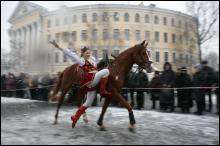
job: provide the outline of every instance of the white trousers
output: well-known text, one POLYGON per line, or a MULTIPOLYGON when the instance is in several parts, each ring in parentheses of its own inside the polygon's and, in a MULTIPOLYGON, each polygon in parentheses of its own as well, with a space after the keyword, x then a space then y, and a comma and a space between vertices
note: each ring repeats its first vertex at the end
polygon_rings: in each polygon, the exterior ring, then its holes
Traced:
MULTIPOLYGON (((98 84, 101 79, 102 78, 107 77, 109 74, 109 70, 107 69, 103 69, 101 70, 95 74, 95 76, 92 82, 89 86, 90 87, 94 87, 98 84)), ((90 106, 91 106, 95 98, 96 92, 97 91, 90 91, 88 92, 87 92, 85 104, 84 102, 83 106, 89 107, 90 106)))

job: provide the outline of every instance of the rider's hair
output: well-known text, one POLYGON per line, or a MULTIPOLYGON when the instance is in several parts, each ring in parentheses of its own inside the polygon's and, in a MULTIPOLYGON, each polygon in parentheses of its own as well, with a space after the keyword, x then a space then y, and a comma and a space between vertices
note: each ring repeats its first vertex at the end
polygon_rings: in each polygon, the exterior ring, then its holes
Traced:
POLYGON ((85 46, 81 49, 81 58, 83 56, 83 52, 84 54, 88 49, 89 51, 89 48, 85 46))

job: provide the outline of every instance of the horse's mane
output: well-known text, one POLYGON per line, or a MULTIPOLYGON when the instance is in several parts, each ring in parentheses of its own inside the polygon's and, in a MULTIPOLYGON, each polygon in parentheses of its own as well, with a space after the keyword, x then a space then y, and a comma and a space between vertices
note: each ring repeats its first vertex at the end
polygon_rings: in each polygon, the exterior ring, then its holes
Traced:
POLYGON ((127 60, 128 58, 129 60, 128 55, 135 52, 136 49, 137 51, 139 47, 138 46, 140 45, 136 45, 134 46, 129 48, 120 53, 114 60, 115 61, 116 61, 127 58, 127 60))

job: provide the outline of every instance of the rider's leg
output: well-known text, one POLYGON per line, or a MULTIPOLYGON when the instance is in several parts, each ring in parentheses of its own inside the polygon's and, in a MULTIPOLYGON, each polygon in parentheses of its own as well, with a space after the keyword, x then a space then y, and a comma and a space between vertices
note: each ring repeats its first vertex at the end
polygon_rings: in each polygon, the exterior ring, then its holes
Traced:
POLYGON ((80 117, 85 111, 88 107, 92 105, 93 102, 95 97, 96 91, 91 91, 87 93, 87 97, 85 103, 81 106, 80 107, 77 111, 75 115, 73 116, 71 116, 71 121, 72 119, 73 124, 77 124, 76 123, 80 117))
POLYGON ((100 93, 102 96, 109 95, 111 94, 107 91, 106 90, 106 85, 108 80, 109 70, 110 69, 103 69, 101 70, 95 74, 95 76, 91 84, 91 87, 95 87, 100 81, 100 93))

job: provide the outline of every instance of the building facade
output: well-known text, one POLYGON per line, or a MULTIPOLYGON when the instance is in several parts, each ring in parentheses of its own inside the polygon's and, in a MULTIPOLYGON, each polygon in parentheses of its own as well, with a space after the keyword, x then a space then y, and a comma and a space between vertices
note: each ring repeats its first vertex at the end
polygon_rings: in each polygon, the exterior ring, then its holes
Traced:
POLYGON ((93 56, 99 59, 111 54, 117 55, 128 48, 145 40, 149 41, 149 48, 151 48, 151 56, 155 66, 162 71, 164 62, 171 62, 175 70, 178 66, 185 66, 191 68, 193 64, 198 63, 198 59, 197 24, 196 19, 188 15, 175 11, 159 8, 152 4, 148 6, 140 5, 114 4, 103 4, 69 7, 63 6, 55 11, 48 11, 44 8, 38 5, 28 2, 20 2, 9 20, 12 25, 9 34, 11 38, 11 48, 21 49, 20 50, 25 57, 23 64, 24 71, 31 73, 45 72, 54 73, 61 71, 72 63, 58 50, 53 47, 49 42, 51 40, 56 40, 61 47, 67 47, 69 42, 73 42, 76 49, 80 52, 80 48, 83 46, 87 46, 91 48, 93 56), (20 47, 14 47, 20 45, 20 47))

